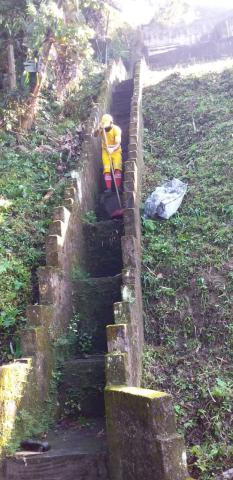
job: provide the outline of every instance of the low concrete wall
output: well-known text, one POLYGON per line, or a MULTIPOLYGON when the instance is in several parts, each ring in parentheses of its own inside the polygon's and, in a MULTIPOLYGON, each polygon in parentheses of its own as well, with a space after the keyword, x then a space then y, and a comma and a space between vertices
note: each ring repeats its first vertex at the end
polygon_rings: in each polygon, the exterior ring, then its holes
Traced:
POLYGON ((124 213, 123 217, 125 234, 122 238, 122 254, 123 258, 122 287, 122 301, 114 304, 115 325, 111 325, 107 326, 108 353, 106 361, 107 385, 128 385, 139 386, 141 378, 141 366, 143 342, 143 332, 142 299, 140 273, 141 266, 140 253, 140 242, 141 238, 140 225, 140 215, 141 173, 143 160, 142 151, 142 111, 141 107, 142 95, 144 62, 140 61, 136 63, 134 75, 134 90, 131 103, 128 159, 125 163, 124 182, 124 213))
POLYGON ((178 65, 190 65, 202 62, 205 62, 231 58, 233 57, 233 38, 228 38, 230 39, 216 41, 212 40, 207 42, 201 43, 200 42, 194 45, 190 46, 182 46, 176 47, 172 49, 168 49, 163 52, 151 52, 149 59, 150 66, 154 70, 164 69, 174 67, 178 65))
POLYGON ((11 441, 12 435, 12 430, 15 424, 18 406, 19 406, 24 391, 25 385, 29 379, 32 368, 32 363, 29 358, 18 362, 2 366, 0 370, 0 429, 1 433, 0 440, 0 452, 4 451, 8 446, 11 441))
POLYGON ((185 448, 183 438, 177 434, 172 404, 172 397, 166 393, 143 389, 123 387, 107 387, 106 392, 106 412, 108 424, 108 442, 110 454, 110 480, 138 480, 143 478, 161 480, 188 480, 185 448))
POLYGON ((169 26, 161 24, 154 19, 152 19, 150 24, 141 26, 143 42, 148 51, 161 50, 170 47, 189 46, 194 45, 200 42, 211 40, 214 37, 219 39, 228 38, 232 35, 233 27, 233 22, 232 11, 226 9, 221 12, 216 12, 210 7, 203 11, 200 16, 192 21, 185 21, 181 24, 171 25, 169 26))
MULTIPOLYGON (((46 242, 46 266, 39 269, 38 274, 39 281, 40 305, 29 305, 27 311, 27 327, 21 334, 23 355, 27 359, 15 362, 0 368, 0 458, 9 447, 13 448, 29 431, 29 422, 36 421, 43 431, 42 415, 44 411, 53 416, 55 411, 48 412, 55 361, 55 342, 66 331, 69 321, 73 314, 72 303, 72 292, 71 283, 73 267, 84 263, 84 239, 82 221, 83 214, 95 208, 100 176, 100 140, 93 137, 93 131, 99 122, 102 115, 109 108, 114 85, 127 78, 127 73, 123 64, 120 62, 112 64, 108 71, 100 94, 98 103, 94 106, 86 127, 86 132, 81 156, 76 171, 72 173, 72 179, 65 190, 65 197, 60 207, 55 208, 49 235, 46 242), (17 421, 20 417, 20 429, 17 421)), ((53 402, 50 406, 54 408, 53 402)))
POLYGON ((166 27, 153 20, 147 25, 142 26, 142 42, 144 54, 145 54, 152 69, 168 68, 179 64, 186 65, 208 61, 212 61, 228 57, 232 58, 233 28, 233 20, 232 11, 223 11, 217 14, 210 10, 206 14, 190 24, 166 27), (207 14, 211 14, 211 17, 207 14))

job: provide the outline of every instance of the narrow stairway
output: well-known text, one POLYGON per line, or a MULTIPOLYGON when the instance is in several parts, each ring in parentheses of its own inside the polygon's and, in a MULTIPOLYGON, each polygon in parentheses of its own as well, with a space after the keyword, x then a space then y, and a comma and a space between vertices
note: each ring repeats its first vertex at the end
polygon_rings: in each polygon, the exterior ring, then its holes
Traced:
POLYGON ((133 80, 129 79, 117 85, 112 97, 112 104, 110 112, 113 117, 114 123, 119 126, 122 130, 122 146, 123 162, 127 160, 128 151, 129 135, 129 128, 130 114, 131 100, 133 92, 133 80))
MULTIPOLYGON (((107 453, 105 433, 104 408, 104 390, 105 382, 104 357, 107 350, 106 331, 106 325, 114 323, 113 304, 121 300, 121 278, 122 264, 121 237, 124 233, 123 222, 122 218, 112 220, 99 215, 99 205, 96 205, 96 222, 85 221, 83 226, 86 246, 86 256, 84 269, 78 272, 73 282, 73 291, 74 327, 77 331, 77 339, 72 351, 72 355, 64 364, 62 379, 59 390, 59 401, 62 420, 58 424, 48 435, 47 440, 51 445, 51 450, 46 453, 36 453, 20 452, 8 462, 7 480, 109 480, 107 468, 107 453)), ((127 160, 127 155, 129 136, 130 107, 133 90, 133 80, 128 80, 119 84, 113 93, 111 111, 115 124, 119 125, 122 130, 122 140, 123 162, 127 160)))

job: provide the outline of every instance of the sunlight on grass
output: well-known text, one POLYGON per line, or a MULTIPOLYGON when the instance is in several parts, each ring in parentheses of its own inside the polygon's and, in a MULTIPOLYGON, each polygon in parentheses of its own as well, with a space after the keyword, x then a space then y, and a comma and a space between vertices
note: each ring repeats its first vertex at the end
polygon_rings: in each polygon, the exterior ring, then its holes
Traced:
POLYGON ((4 197, 0 197, 0 208, 6 209, 10 207, 12 204, 12 202, 8 200, 3 198, 4 197))
POLYGON ((12 202, 8 200, 3 198, 4 197, 0 197, 0 224, 2 224, 5 220, 5 216, 4 214, 7 209, 12 205, 12 202))
POLYGON ((210 62, 202 63, 186 66, 180 66, 178 65, 172 68, 168 69, 152 71, 153 70, 148 70, 145 76, 144 82, 145 86, 155 85, 161 82, 175 72, 180 74, 183 78, 191 75, 195 75, 196 77, 200 77, 209 73, 220 73, 226 69, 233 67, 233 58, 227 58, 227 59, 210 62))

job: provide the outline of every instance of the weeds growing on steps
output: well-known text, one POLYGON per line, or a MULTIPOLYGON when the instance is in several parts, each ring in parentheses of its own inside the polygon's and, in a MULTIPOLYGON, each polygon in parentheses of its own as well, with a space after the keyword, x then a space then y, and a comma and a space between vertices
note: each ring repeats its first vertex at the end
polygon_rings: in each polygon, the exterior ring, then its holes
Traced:
POLYGON ((228 70, 220 74, 210 74, 203 77, 188 77, 184 79, 175 74, 159 84, 145 89, 143 101, 145 130, 144 134, 145 164, 143 199, 165 180, 177 177, 188 183, 188 193, 178 213, 167 221, 142 220, 143 238, 143 291, 147 345, 144 358, 144 385, 151 388, 167 390, 173 394, 179 429, 184 432, 188 448, 190 471, 193 477, 203 480, 215 479, 217 473, 233 466, 233 411, 232 407, 233 387, 232 355, 233 337, 232 307, 233 291, 233 253, 232 249, 233 225, 233 198, 232 193, 233 171, 233 72, 228 70))

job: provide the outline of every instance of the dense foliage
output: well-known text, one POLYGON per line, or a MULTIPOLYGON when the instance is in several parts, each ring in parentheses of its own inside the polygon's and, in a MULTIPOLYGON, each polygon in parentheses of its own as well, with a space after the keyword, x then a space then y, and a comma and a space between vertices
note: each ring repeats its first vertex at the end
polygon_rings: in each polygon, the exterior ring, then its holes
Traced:
POLYGON ((182 78, 177 73, 157 85, 145 89, 144 95, 145 151, 144 198, 166 179, 176 177, 188 183, 188 193, 177 214, 167 221, 143 219, 143 289, 145 312, 146 333, 148 346, 145 353, 144 386, 169 391, 174 395, 179 427, 185 434, 189 452, 190 471, 193 477, 205 480, 214 479, 217 472, 231 468, 233 460, 233 416, 232 403, 233 385, 232 362, 233 329, 232 318, 233 271, 232 252, 233 208, 232 201, 233 95, 233 71, 227 70, 220 74, 210 74, 204 77, 192 77, 182 78))

